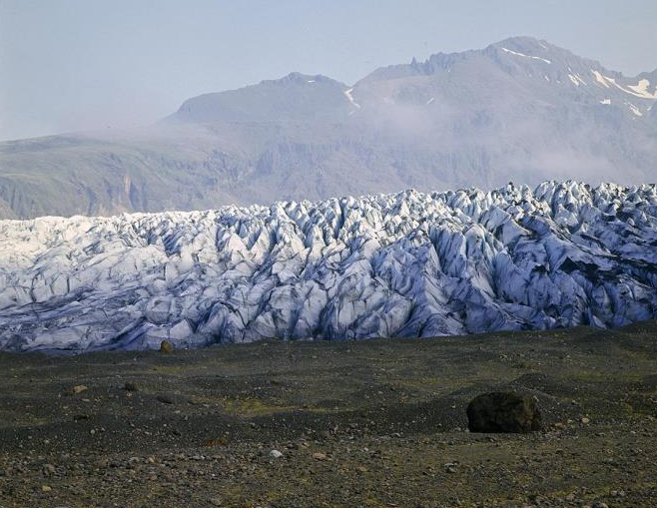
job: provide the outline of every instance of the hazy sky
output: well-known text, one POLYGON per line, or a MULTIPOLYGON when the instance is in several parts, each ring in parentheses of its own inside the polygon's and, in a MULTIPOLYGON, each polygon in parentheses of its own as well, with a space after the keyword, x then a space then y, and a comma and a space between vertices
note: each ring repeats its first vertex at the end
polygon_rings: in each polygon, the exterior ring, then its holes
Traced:
POLYGON ((657 68, 657 0, 636 0, 629 2, 602 0, 531 1, 525 0, 438 1, 431 0, 0 0, 0 140, 90 129, 112 129, 148 124, 175 111, 184 99, 206 92, 225 90, 283 76, 292 71, 324 74, 351 84, 379 66, 425 58, 434 53, 479 48, 513 35, 532 35, 567 48, 577 54, 601 61, 606 67, 632 75, 657 68))

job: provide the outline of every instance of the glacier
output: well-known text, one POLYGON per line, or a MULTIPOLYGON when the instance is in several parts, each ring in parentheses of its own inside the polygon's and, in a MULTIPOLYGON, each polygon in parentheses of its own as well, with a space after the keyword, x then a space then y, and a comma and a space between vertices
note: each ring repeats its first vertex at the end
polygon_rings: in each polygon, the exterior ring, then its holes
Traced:
POLYGON ((548 181, 535 187, 510 185, 488 192, 476 189, 428 193, 409 190, 395 194, 330 199, 318 202, 278 202, 268 206, 225 206, 215 210, 188 212, 134 213, 108 217, 44 217, 28 221, 0 220, 0 349, 14 351, 84 351, 155 348, 166 338, 178 347, 200 347, 218 343, 247 342, 263 339, 361 339, 377 337, 423 337, 505 330, 543 329, 584 325, 611 328, 657 316, 657 185, 623 186, 605 183, 595 187, 572 181, 548 181))

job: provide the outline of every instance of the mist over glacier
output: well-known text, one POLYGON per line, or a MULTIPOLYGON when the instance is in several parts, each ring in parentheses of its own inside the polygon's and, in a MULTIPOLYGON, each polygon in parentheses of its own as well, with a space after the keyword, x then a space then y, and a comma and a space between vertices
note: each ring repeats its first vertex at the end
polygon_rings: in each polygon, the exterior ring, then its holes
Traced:
POLYGON ((209 211, 122 215, 104 218, 48 217, 27 221, 0 221, 0 329, 0 350, 57 350, 139 349, 157 347, 164 338, 180 346, 198 347, 218 343, 253 341, 261 339, 361 339, 375 337, 423 337, 500 330, 542 329, 583 325, 613 327, 657 316, 657 186, 588 185, 571 181, 550 181, 535 187, 509 185, 486 193, 475 188, 438 193, 423 193, 411 190, 395 194, 340 198, 316 202, 276 202, 270 206, 224 207, 209 211))

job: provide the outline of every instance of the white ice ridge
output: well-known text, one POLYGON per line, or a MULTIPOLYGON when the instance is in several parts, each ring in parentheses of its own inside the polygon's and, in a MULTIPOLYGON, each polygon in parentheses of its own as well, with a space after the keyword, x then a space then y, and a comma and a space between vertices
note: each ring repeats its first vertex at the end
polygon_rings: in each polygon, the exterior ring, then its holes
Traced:
POLYGON ((501 49, 507 53, 522 57, 533 59, 540 60, 548 64, 551 64, 551 61, 547 59, 541 57, 528 55, 510 50, 506 48, 502 47, 501 49))
POLYGON ((163 338, 190 347, 267 338, 294 339, 319 338, 422 337, 501 330, 540 329, 580 325, 617 326, 657 316, 657 185, 624 188, 610 183, 596 187, 570 181, 542 183, 535 189, 511 185, 489 192, 473 189, 427 194, 411 190, 396 194, 309 202, 283 202, 247 208, 231 206, 209 211, 122 215, 105 218, 41 218, 29 221, 0 221, 0 349, 18 351, 64 349, 83 351, 118 348, 133 349, 157 347, 163 338))

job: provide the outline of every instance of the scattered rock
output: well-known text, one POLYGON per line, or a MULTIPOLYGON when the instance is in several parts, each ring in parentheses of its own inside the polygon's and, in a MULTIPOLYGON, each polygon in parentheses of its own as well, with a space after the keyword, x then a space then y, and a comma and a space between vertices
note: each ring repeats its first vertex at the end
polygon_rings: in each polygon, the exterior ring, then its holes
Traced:
POLYGON ((531 396, 509 392, 493 392, 476 396, 467 407, 468 425, 471 432, 494 432, 521 433, 541 430, 542 426, 540 412, 535 401, 531 396))
POLYGON ((169 395, 163 394, 159 395, 155 398, 160 402, 166 404, 174 404, 174 402, 172 398, 169 395))
POLYGON ((45 476, 49 476, 55 473, 56 469, 52 464, 44 464, 43 468, 43 472, 45 476))
POLYGON ((52 488, 50 486, 44 485, 41 488, 42 492, 47 493, 52 491, 52 488))
POLYGON ((101 458, 96 460, 92 463, 93 468, 100 469, 105 468, 109 466, 109 460, 105 458, 101 458))
POLYGON ((603 502, 597 501, 592 504, 592 508, 609 508, 607 504, 603 502))
POLYGON ((278 450, 274 449, 269 452, 269 456, 276 459, 276 458, 280 458, 283 457, 283 453, 278 450))
POLYGON ((72 388, 72 392, 75 394, 78 394, 84 391, 88 390, 88 387, 84 385, 77 385, 72 388))
POLYGON ((312 454, 312 456, 314 459, 322 461, 322 460, 326 460, 327 457, 326 454, 325 454, 321 452, 316 452, 312 454))
POLYGON ((445 469, 446 472, 451 474, 456 473, 457 473, 458 469, 459 463, 458 461, 451 461, 453 462, 449 462, 444 465, 445 469))
POLYGON ((590 423, 590 419, 586 417, 582 417, 580 421, 581 421, 582 424, 588 424, 590 423))
POLYGON ((161 342, 160 348, 160 352, 164 354, 172 354, 174 351, 174 347, 172 343, 166 340, 165 340, 161 342))

